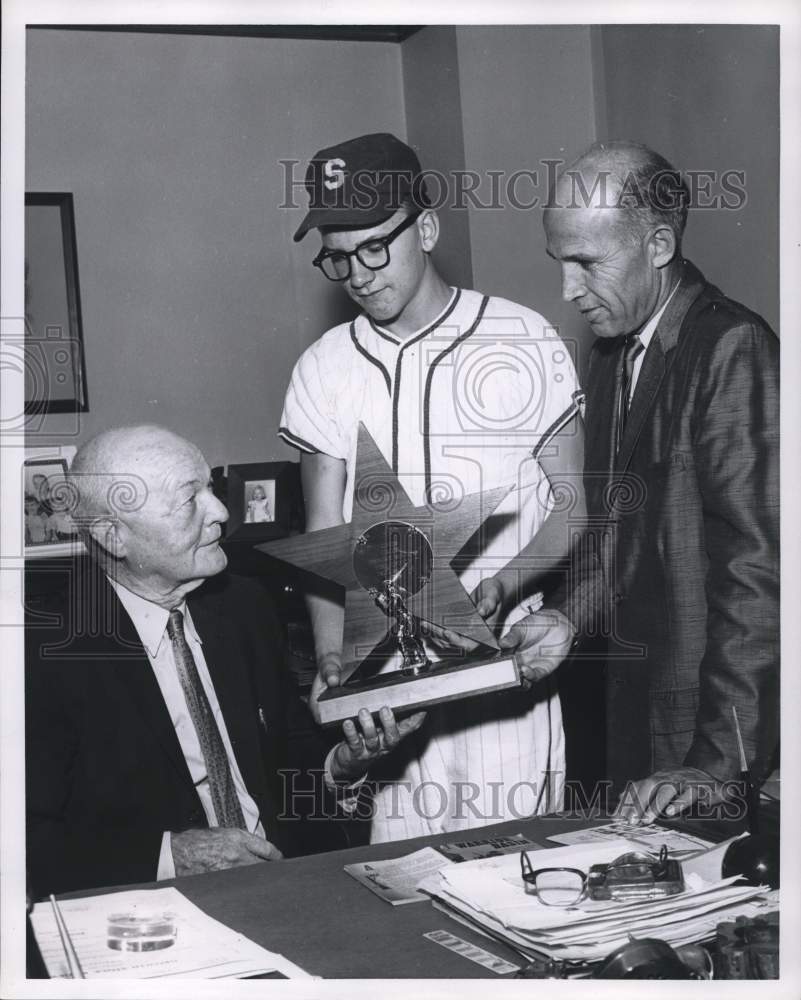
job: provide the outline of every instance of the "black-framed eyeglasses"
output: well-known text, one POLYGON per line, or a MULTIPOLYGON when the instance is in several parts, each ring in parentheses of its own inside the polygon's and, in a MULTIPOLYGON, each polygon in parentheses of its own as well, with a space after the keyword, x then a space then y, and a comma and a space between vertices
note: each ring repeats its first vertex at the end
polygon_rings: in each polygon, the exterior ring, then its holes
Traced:
POLYGON ((585 896, 587 884, 587 875, 579 869, 553 867, 533 869, 527 853, 523 851, 520 856, 521 873, 526 893, 536 895, 542 904, 557 907, 568 907, 576 905, 585 896))
POLYGON ((351 258, 355 256, 363 266, 371 270, 379 270, 385 268, 390 262, 390 244, 416 221, 421 213, 419 211, 408 216, 394 229, 385 235, 367 240, 357 246, 351 251, 330 250, 323 248, 312 261, 313 265, 321 270, 325 277, 332 281, 342 282, 351 276, 351 258))

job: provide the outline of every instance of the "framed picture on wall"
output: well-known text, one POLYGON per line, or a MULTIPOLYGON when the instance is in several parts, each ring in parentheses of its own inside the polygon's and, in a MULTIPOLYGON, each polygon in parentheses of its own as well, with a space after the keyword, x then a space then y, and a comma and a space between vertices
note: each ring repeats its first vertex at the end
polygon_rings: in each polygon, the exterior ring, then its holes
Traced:
POLYGON ((230 516, 226 533, 226 539, 246 540, 256 542, 283 537, 290 533, 297 522, 297 511, 299 492, 299 467, 296 462, 280 462, 256 463, 228 466, 227 489, 227 505, 230 516))
POLYGON ((25 193, 25 414, 36 414, 84 412, 88 409, 73 200, 71 193, 25 193))
POLYGON ((85 550, 73 518, 74 492, 66 480, 66 474, 75 451, 72 446, 50 448, 44 447, 27 449, 22 470, 22 505, 24 553, 26 559, 47 558, 75 555, 85 550))

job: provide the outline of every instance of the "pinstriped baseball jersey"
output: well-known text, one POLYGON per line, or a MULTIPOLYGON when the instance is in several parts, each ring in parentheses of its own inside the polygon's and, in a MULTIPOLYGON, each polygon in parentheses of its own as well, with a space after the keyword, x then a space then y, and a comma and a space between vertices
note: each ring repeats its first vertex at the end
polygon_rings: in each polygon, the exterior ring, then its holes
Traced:
MULTIPOLYGON (((495 573, 523 548, 545 520, 551 503, 548 482, 531 452, 544 431, 569 407, 578 383, 570 357, 558 335, 542 316, 518 304, 466 290, 454 290, 448 305, 431 324, 403 341, 364 315, 327 332, 300 356, 286 395, 279 434, 299 450, 324 453, 346 461, 347 479, 342 516, 348 521, 352 509, 358 423, 363 422, 415 504, 507 485, 515 487, 490 519, 489 542, 459 573, 468 593, 485 577, 495 573)), ((558 807, 561 801, 564 755, 558 696, 543 684, 530 694, 519 690, 432 709, 422 730, 382 763, 381 777, 391 781, 376 797, 372 836, 374 842, 471 827, 558 807), (555 772, 548 787, 543 780, 547 772, 555 772)), ((506 624, 511 625, 523 612, 517 608, 506 624)))

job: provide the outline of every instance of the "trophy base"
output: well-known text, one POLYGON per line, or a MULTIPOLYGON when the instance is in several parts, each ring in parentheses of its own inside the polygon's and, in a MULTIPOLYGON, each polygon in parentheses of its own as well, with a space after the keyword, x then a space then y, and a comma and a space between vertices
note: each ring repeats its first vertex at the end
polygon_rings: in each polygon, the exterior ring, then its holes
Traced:
POLYGON ((319 697, 318 706, 322 725, 331 726, 357 716, 360 709, 365 708, 375 715, 385 705, 396 711, 414 711, 436 704, 520 686, 520 677, 514 656, 496 656, 487 659, 434 662, 428 670, 415 676, 407 676, 398 670, 364 681, 350 680, 340 687, 329 689, 319 697))

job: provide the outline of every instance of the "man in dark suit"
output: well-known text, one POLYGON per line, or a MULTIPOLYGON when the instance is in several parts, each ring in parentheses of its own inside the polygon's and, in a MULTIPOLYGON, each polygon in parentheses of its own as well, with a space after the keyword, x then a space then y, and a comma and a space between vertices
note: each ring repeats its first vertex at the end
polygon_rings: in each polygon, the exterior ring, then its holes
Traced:
POLYGON ((144 426, 106 431, 78 450, 69 477, 77 502, 77 518, 92 557, 70 574, 66 591, 27 631, 26 686, 27 839, 29 880, 37 894, 177 876, 277 859, 307 850, 315 827, 298 821, 312 781, 323 782, 332 796, 364 774, 371 760, 389 751, 407 732, 387 711, 377 728, 370 716, 345 725, 345 739, 313 762, 318 772, 282 782, 279 769, 299 770, 287 747, 281 628, 271 604, 256 584, 223 574, 227 559, 218 542, 228 513, 211 491, 209 467, 195 446, 162 428, 144 426))
POLYGON ((520 645, 519 656, 544 677, 562 660, 578 635, 602 631, 610 641, 606 680, 607 770, 618 793, 626 787, 618 811, 627 819, 650 821, 663 812, 672 816, 701 798, 716 801, 740 772, 734 707, 751 771, 757 780, 764 778, 778 740, 778 433, 778 339, 763 319, 710 285, 680 251, 689 195, 677 171, 659 155, 632 142, 597 144, 561 175, 544 218, 548 254, 561 265, 563 298, 574 302, 596 335, 587 377, 585 482, 589 523, 564 594, 546 609, 524 621, 505 645, 520 645))

